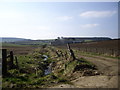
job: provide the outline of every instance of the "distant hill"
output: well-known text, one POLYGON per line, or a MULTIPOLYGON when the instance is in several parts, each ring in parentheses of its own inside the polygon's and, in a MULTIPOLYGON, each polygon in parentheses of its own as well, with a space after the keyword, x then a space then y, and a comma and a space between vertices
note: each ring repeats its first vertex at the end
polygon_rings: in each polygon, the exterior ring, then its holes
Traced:
POLYGON ((54 40, 26 40, 24 41, 18 41, 14 42, 14 44, 25 45, 38 45, 45 44, 49 44, 54 40))
POLYGON ((11 38, 5 37, 0 37, 0 42, 1 42, 5 44, 5 43, 8 44, 9 43, 10 44, 23 45, 37 45, 46 44, 50 44, 53 40, 54 42, 54 39, 44 40, 34 40, 21 38, 17 38, 9 37, 11 38))
POLYGON ((18 38, 10 37, 11 38, 7 37, 0 37, 0 42, 12 42, 23 41, 27 41, 31 39, 18 38))
POLYGON ((111 40, 111 38, 107 37, 58 37, 58 39, 54 39, 56 40, 50 43, 53 45, 60 45, 70 43, 75 43, 88 42, 98 41, 111 40))

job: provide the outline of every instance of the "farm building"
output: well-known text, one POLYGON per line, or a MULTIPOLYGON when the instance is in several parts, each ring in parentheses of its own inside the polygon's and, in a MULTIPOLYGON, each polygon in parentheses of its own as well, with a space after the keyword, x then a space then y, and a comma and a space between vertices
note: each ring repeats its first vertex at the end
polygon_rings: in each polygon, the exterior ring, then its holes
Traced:
POLYGON ((92 41, 98 41, 107 40, 111 40, 111 38, 105 37, 59 37, 56 39, 52 42, 51 41, 51 45, 60 45, 70 43, 78 43, 92 41))

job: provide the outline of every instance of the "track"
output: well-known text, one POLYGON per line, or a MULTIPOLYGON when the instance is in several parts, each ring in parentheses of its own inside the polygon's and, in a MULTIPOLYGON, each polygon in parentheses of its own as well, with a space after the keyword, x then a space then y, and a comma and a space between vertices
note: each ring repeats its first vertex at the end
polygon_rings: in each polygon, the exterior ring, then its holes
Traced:
POLYGON ((87 76, 79 77, 76 79, 72 81, 73 85, 63 84, 65 85, 61 84, 63 85, 59 85, 53 88, 117 88, 118 86, 118 60, 116 59, 108 58, 100 56, 96 56, 92 55, 91 56, 83 55, 79 53, 78 55, 75 55, 79 58, 83 57, 84 58, 88 61, 89 61, 96 65, 98 69, 98 72, 99 70, 102 74, 101 75, 93 76, 87 76))
POLYGON ((91 62, 96 65, 99 71, 103 73, 103 75, 111 76, 115 76, 118 75, 118 59, 106 58, 107 57, 97 56, 92 55, 90 56, 84 55, 80 54, 82 55, 77 55, 79 58, 82 57, 86 59, 86 60, 91 62))

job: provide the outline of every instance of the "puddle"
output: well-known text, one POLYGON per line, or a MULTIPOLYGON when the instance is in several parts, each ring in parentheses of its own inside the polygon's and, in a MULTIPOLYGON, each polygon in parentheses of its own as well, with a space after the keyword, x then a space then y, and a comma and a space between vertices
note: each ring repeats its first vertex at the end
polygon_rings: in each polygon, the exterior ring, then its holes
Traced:
MULTIPOLYGON (((52 63, 50 63, 47 67, 47 69, 45 69, 44 74, 47 75, 51 73, 52 71, 52 63)), ((48 56, 47 55, 43 55, 44 59, 44 61, 48 60, 48 56)))
POLYGON ((52 73, 52 64, 51 62, 45 71, 45 73, 43 74, 47 75, 51 73, 52 73))
POLYGON ((48 56, 47 55, 43 55, 44 59, 45 62, 48 58, 48 56))

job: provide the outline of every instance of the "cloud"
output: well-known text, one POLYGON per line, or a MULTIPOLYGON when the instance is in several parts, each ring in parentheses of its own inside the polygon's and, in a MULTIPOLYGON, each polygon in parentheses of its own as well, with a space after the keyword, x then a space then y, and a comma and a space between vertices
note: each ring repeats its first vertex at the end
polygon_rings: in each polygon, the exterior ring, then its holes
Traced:
POLYGON ((62 17, 57 17, 57 20, 62 21, 67 21, 73 19, 73 17, 71 16, 60 16, 62 17))
POLYGON ((79 26, 81 27, 79 28, 87 29, 99 26, 99 24, 84 24, 79 26))
POLYGON ((80 14, 81 17, 90 18, 95 18, 108 17, 112 16, 118 12, 116 11, 86 11, 88 12, 84 12, 80 14))
POLYGON ((23 18, 25 16, 23 14, 15 12, 0 12, 0 18, 6 19, 11 18, 23 18))
POLYGON ((39 30, 49 30, 51 28, 47 26, 36 26, 38 27, 34 27, 34 29, 39 30))

